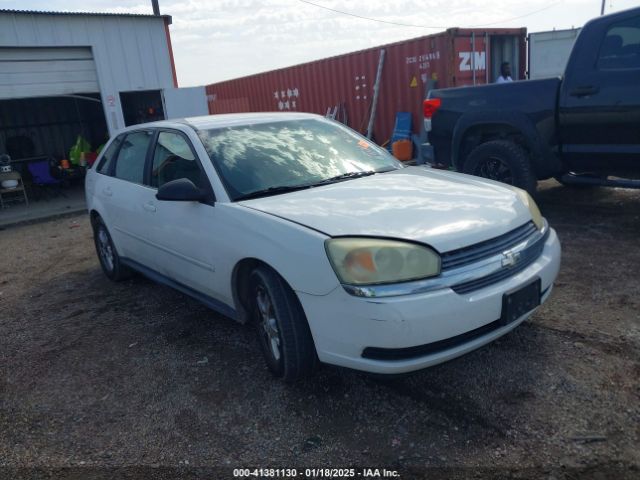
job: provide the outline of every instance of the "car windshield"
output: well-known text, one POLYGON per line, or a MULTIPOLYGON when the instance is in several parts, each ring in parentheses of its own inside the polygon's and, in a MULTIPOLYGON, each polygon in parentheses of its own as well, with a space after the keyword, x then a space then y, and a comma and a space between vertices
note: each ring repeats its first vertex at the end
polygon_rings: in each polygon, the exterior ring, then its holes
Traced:
POLYGON ((361 176, 403 168, 402 164, 386 151, 353 131, 335 122, 322 119, 299 119, 294 120, 270 122, 199 131, 199 135, 232 200, 277 194, 323 184, 352 179, 361 176))

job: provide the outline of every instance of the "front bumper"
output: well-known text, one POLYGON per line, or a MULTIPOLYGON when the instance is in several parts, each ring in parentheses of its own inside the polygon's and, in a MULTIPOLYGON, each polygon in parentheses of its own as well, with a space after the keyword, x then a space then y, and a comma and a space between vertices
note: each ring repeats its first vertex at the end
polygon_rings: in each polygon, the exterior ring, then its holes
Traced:
POLYGON ((307 317, 319 358, 322 362, 370 372, 386 374, 398 374, 420 369, 450 360, 482 346, 511 331, 533 312, 529 312, 508 325, 498 325, 490 329, 484 327, 501 318, 502 300, 504 293, 526 284, 536 277, 541 279, 542 303, 547 299, 560 267, 560 244, 555 232, 552 228, 540 256, 525 269, 505 279, 481 289, 465 294, 458 294, 448 287, 424 293, 384 298, 363 298, 350 295, 340 286, 324 297, 297 292, 307 317), (404 359, 386 360, 367 358, 362 354, 368 347, 376 349, 404 349, 436 343, 446 346, 426 355, 404 359), (461 342, 445 342, 456 336, 461 342), (480 335, 465 335, 475 331, 480 335))

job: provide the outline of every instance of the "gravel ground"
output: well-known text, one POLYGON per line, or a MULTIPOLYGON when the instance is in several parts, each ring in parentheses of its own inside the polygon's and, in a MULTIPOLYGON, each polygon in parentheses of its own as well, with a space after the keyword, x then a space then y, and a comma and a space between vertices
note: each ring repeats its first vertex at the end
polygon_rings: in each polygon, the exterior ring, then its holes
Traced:
POLYGON ((551 298, 531 319, 499 341, 454 361, 403 378, 385 379, 326 366, 313 379, 290 386, 274 381, 263 364, 253 330, 217 315, 182 294, 139 277, 119 284, 110 283, 98 268, 87 215, 0 230, 0 376, 0 477, 67 478, 113 477, 196 478, 231 478, 233 467, 388 467, 409 479, 430 468, 430 478, 480 475, 561 478, 640 478, 640 191, 606 189, 570 189, 548 180, 542 187, 539 204, 563 243, 563 265, 551 298))

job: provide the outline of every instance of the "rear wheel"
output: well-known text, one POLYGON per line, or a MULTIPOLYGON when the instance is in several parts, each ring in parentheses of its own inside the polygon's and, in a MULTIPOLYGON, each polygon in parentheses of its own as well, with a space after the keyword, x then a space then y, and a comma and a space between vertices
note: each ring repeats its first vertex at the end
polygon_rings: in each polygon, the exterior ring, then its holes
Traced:
POLYGON ((103 271, 108 278, 114 281, 120 281, 130 277, 133 273, 131 269, 123 265, 114 245, 110 235, 102 220, 98 217, 94 222, 93 228, 94 232, 94 241, 98 257, 103 271))
POLYGON ((494 140, 481 144, 471 151, 464 164, 463 171, 469 174, 513 185, 534 194, 536 190, 537 180, 534 174, 526 151, 521 147, 513 142, 506 140, 494 140))
POLYGON ((287 382, 292 382, 311 374, 316 367, 318 362, 314 344, 308 324, 300 303, 292 290, 277 273, 265 267, 258 267, 250 275, 250 305, 254 322, 262 352, 269 368, 273 375, 287 382))

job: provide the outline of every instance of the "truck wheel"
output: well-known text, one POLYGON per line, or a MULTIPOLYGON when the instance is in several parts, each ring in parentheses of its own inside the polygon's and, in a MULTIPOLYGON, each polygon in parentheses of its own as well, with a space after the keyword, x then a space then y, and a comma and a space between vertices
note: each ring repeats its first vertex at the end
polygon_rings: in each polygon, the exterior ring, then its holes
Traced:
POLYGON ((250 297, 252 316, 257 332, 260 346, 268 367, 273 375, 287 382, 293 382, 309 375, 313 372, 318 362, 314 342, 303 310, 294 292, 277 273, 266 267, 258 267, 250 274, 250 297))
POLYGON ((524 149, 518 145, 508 140, 493 140, 477 146, 468 156, 462 169, 465 173, 513 185, 534 194, 536 190, 537 180, 532 170, 528 156, 524 149))

